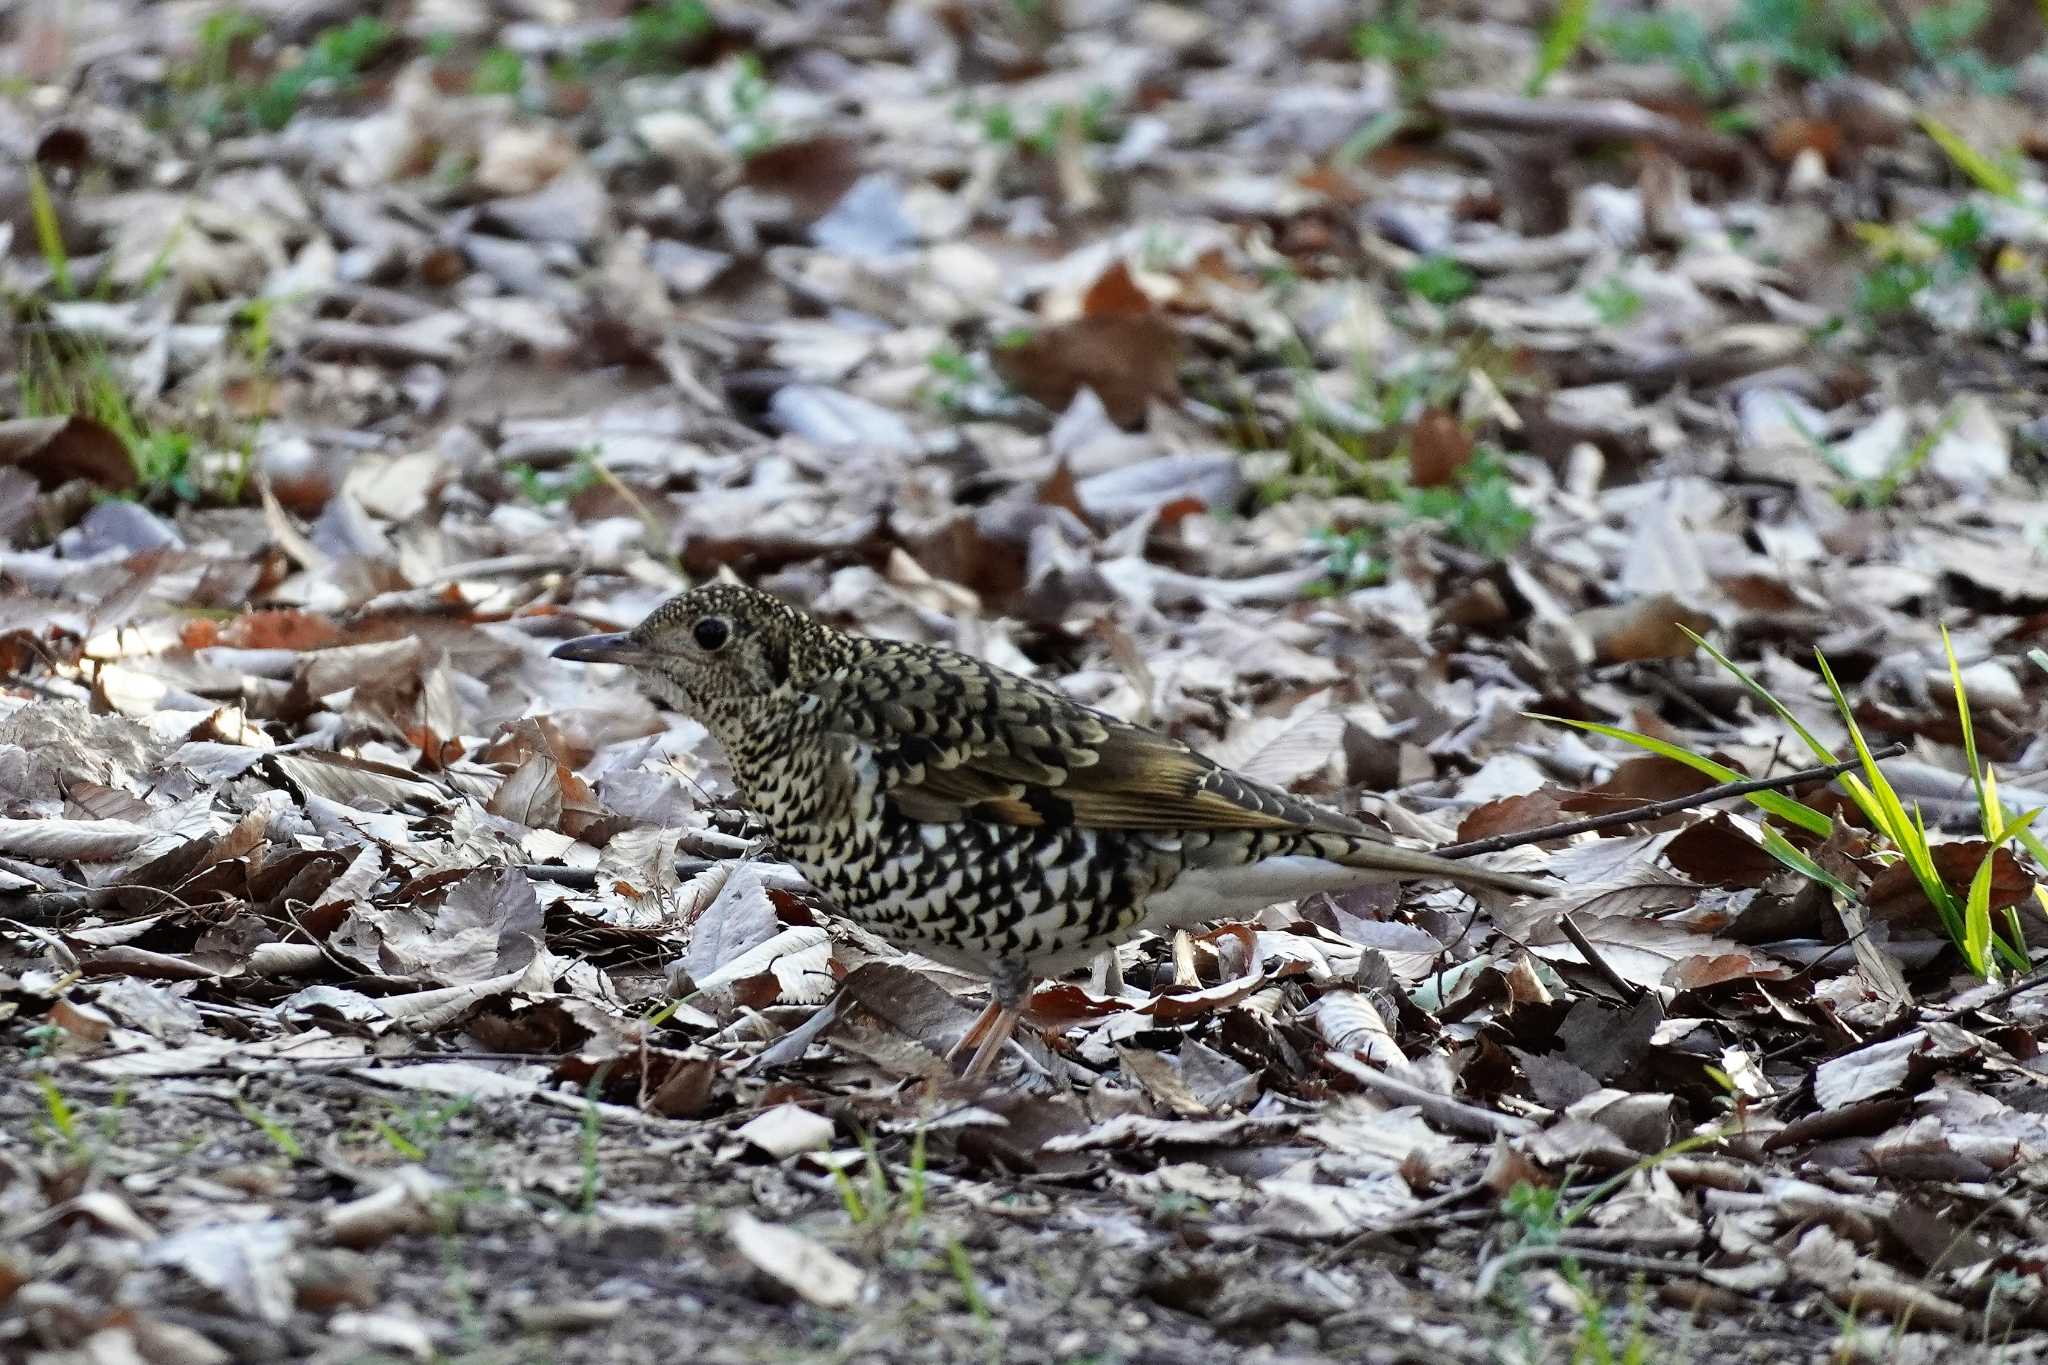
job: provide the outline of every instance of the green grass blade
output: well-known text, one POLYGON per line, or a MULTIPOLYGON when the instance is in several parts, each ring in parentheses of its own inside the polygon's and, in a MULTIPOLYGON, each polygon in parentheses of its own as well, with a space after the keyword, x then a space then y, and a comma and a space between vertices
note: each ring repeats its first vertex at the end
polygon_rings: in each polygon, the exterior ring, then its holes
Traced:
MULTIPOLYGON (((2015 816, 2009 816, 2001 810, 2001 822, 1996 835, 1988 841, 2001 845, 2015 839, 2028 840, 2032 826, 2048 807, 2038 807, 2015 816)), ((2030 842, 2039 844, 2038 837, 2033 837, 2030 842)))
POLYGON ((925 1213, 925 1204, 927 1161, 927 1129, 921 1120, 915 1131, 910 1152, 910 1178, 908 1196, 908 1216, 913 1223, 920 1223, 925 1213))
POLYGON ((1989 906, 1989 896, 1995 850, 1986 854, 1972 880, 1965 905, 1964 932, 1960 946, 1968 966, 1979 978, 1987 975, 1988 957, 1991 940, 1991 920, 1989 906))
POLYGON ((1863 781, 1852 780, 1848 785, 1881 830, 1911 858, 1916 841, 1913 837, 1913 825, 1873 756, 1853 715, 1853 710, 1825 657, 1816 650, 1819 668, 1846 727, 1863 772, 1863 781))
MULTIPOLYGON (((1952 938, 1960 946, 1962 933, 1966 927, 1964 906, 1958 902, 1935 867, 1922 811, 1916 804, 1910 816, 1911 841, 1904 847, 1910 865, 1928 900, 1933 905, 1952 938)), ((1894 792, 1891 797, 1895 803, 1897 799, 1894 792)))
POLYGON ((61 224, 46 182, 38 166, 30 165, 27 174, 27 185, 31 218, 39 250, 51 270, 56 291, 64 298, 75 298, 68 253, 64 244, 61 224))
POLYGON ((835 1166, 832 1171, 834 1183, 850 1223, 858 1225, 866 1221, 867 1211, 854 1184, 843 1168, 835 1166))
POLYGON ((1807 746, 1820 764, 1832 764, 1839 761, 1838 755, 1823 745, 1791 712, 1782 702, 1745 670, 1701 636, 1681 624, 1678 628, 1720 666, 1737 678, 1756 697, 1784 721, 1807 746))
POLYGON ((1808 855, 1790 844, 1781 832, 1766 824, 1762 829, 1763 847, 1773 856, 1790 868, 1827 887, 1835 893, 1853 901, 1859 898, 1858 893, 1846 883, 1829 872, 1808 855))
POLYGON ((2004 913, 2011 938, 1995 934, 1991 940, 1991 947, 2010 970, 2021 973, 2031 970, 2033 964, 2027 946, 2022 923, 2015 907, 2006 907, 2004 913))
POLYGON ((55 1082, 48 1075, 40 1075, 35 1079, 44 1101, 45 1116, 50 1129, 75 1151, 82 1150, 82 1141, 75 1113, 68 1099, 55 1082))
POLYGON ((1929 904, 1935 909, 1953 944, 1964 950, 1965 915, 1935 867, 1924 823, 1916 811, 1910 816, 1871 753, 1844 692, 1823 654, 1816 650, 1816 660, 1862 765, 1864 780, 1845 783, 1877 825, 1900 850, 1929 904))
POLYGON ((2019 186, 2014 174, 1978 150, 1952 129, 1931 115, 1923 113, 1917 118, 1924 132, 1937 143, 1953 165, 1982 190, 2004 199, 2017 201, 2019 186))
POLYGON ((410 1161, 420 1162, 426 1159, 427 1153, 423 1148, 382 1119, 377 1119, 372 1125, 375 1132, 402 1157, 410 1161))
POLYGON ((245 1099, 237 1099, 235 1103, 239 1113, 262 1132, 279 1152, 292 1161, 302 1160, 304 1155, 303 1147, 292 1133, 279 1121, 245 1099))
POLYGON ((948 1262, 968 1309, 984 1327, 992 1325, 993 1319, 974 1272, 966 1249, 958 1237, 947 1239, 945 1250, 948 1262))
POLYGON ((1556 13, 1544 34, 1537 65, 1525 87, 1525 94, 1532 96, 1541 94, 1549 79, 1568 62, 1581 44, 1590 19, 1592 7, 1591 0, 1561 0, 1556 13))
POLYGON ((2048 843, 2044 843, 2040 836, 2032 833, 2030 829, 2023 828, 2016 832, 2020 843, 2043 867, 2048 867, 2048 843))
MULTIPOLYGON (((1626 743, 1680 763, 1722 782, 1747 781, 1746 775, 1726 765, 1663 740, 1624 728, 1605 724, 1530 713, 1532 719, 1565 725, 1626 743)), ((1824 839, 1833 830, 1833 822, 1827 815, 1780 792, 1766 790, 1746 794, 1746 799, 1772 814, 1824 839)))
POLYGON ((1404 109, 1390 109, 1375 116, 1342 143, 1332 159, 1338 166, 1356 166, 1408 128, 1411 115, 1404 109))
POLYGON ((1941 636, 1956 701, 1957 711, 1968 767, 1978 802, 1981 826, 1987 838, 1995 843, 2001 840, 1995 833, 2001 822, 1999 809, 1987 788, 1986 778, 1974 734, 1972 715, 1959 665, 1947 627, 1942 625, 1941 636))

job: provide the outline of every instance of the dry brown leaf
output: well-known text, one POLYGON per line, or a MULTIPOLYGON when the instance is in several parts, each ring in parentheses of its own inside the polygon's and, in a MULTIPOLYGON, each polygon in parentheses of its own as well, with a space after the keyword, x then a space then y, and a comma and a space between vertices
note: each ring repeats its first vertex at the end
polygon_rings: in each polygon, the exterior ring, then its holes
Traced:
MULTIPOLYGON (((1959 904, 1967 899, 1973 880, 1988 853, 1992 862, 1989 903, 1993 911, 2011 906, 2032 904, 2035 881, 2006 845, 1994 849, 1983 840, 1934 843, 1930 848, 1935 871, 1959 904)), ((1935 912, 1909 866, 1902 859, 1876 873, 1865 898, 1876 918, 1897 924, 1917 922, 1933 925, 1935 912)))
POLYGON ((1116 425, 1132 429, 1144 419, 1149 403, 1177 396, 1181 336, 1172 323, 1154 314, 1097 316, 1044 328, 1029 337, 991 352, 991 362, 1003 379, 1028 396, 1054 410, 1064 410, 1084 387, 1093 390, 1116 425))
POLYGON ((126 492, 136 487, 137 475, 129 452, 117 434, 95 418, 77 415, 0 420, 0 465, 16 466, 33 475, 41 488, 52 489, 78 478, 110 491, 126 492))
POLYGON ((1411 484, 1418 488, 1433 488, 1451 485, 1472 457, 1476 443, 1453 414, 1443 408, 1429 408, 1417 418, 1409 434, 1409 475, 1411 484))
POLYGON ((1685 631, 1704 632, 1712 628, 1714 619, 1663 593, 1617 606, 1593 608, 1576 614, 1573 623, 1593 641, 1601 661, 1608 663, 1690 658, 1698 650, 1685 631))

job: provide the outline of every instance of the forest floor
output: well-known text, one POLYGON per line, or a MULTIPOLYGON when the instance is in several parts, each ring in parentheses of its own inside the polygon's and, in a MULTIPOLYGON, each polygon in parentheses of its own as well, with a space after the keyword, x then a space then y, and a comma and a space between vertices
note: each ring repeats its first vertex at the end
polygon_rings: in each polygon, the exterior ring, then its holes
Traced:
POLYGON ((2048 853, 2030 819, 2048 800, 2048 20, 2034 3, 1387 4, 980 0, 957 3, 73 3, 0 13, 0 356, 19 379, 0 405, 0 1359, 62 1365, 411 1361, 1646 1362, 2048 1360, 2048 853), (942 1064, 985 986, 837 921, 755 834, 703 727, 548 651, 727 571, 850 629, 962 648, 1425 846, 1498 838, 1894 746, 1846 775, 1511 847, 1492 861, 1566 888, 1543 906, 1423 884, 1287 905, 1194 935, 1145 936, 1035 997, 1022 1045, 990 1092, 963 1095, 942 1064))

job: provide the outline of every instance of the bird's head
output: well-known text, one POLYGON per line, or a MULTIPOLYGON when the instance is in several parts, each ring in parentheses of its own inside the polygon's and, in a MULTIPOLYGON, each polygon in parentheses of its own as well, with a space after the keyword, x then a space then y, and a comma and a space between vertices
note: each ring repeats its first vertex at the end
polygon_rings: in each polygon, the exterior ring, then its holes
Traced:
POLYGON ((744 714, 786 696, 834 665, 836 633, 767 593, 735 583, 717 582, 690 590, 669 599, 630 631, 581 637, 561 644, 551 656, 584 663, 609 663, 629 666, 648 692, 708 722, 744 714))

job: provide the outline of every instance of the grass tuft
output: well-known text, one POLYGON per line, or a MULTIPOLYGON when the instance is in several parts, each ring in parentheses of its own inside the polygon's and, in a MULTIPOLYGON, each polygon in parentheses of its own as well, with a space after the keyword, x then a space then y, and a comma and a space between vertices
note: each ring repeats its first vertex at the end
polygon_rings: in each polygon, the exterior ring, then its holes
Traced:
MULTIPOLYGON (((2042 809, 2015 814, 1998 802, 1995 773, 1981 762, 1960 667, 1944 628, 1943 635, 1970 776, 1977 795, 1984 841, 1991 846, 1964 896, 1959 898, 1941 875, 1923 816, 1917 807, 1909 809, 1873 756, 1851 704, 1824 654, 1815 651, 1816 664, 1857 757, 1859 767, 1838 779, 1856 807, 1882 841, 1877 856, 1886 861, 1903 861, 1943 929, 1973 975, 1989 979, 2003 970, 2026 971, 2032 964, 2018 911, 2008 908, 2001 926, 1994 926, 1989 904, 1994 854, 2002 847, 2016 842, 2047 863, 2048 847, 2031 830, 2042 809)), ((1693 642, 1785 723, 1822 765, 1841 762, 1783 702, 1707 640, 1687 629, 1693 642)), ((1679 762, 1723 781, 1739 780, 1740 774, 1708 757, 1646 734, 1595 722, 1539 717, 1609 737, 1679 762)), ((1771 815, 1819 840, 1835 831, 1832 818, 1779 792, 1755 792, 1747 798, 1771 815)), ((1844 897, 1855 898, 1858 893, 1766 824, 1763 845, 1779 861, 1844 897)))

